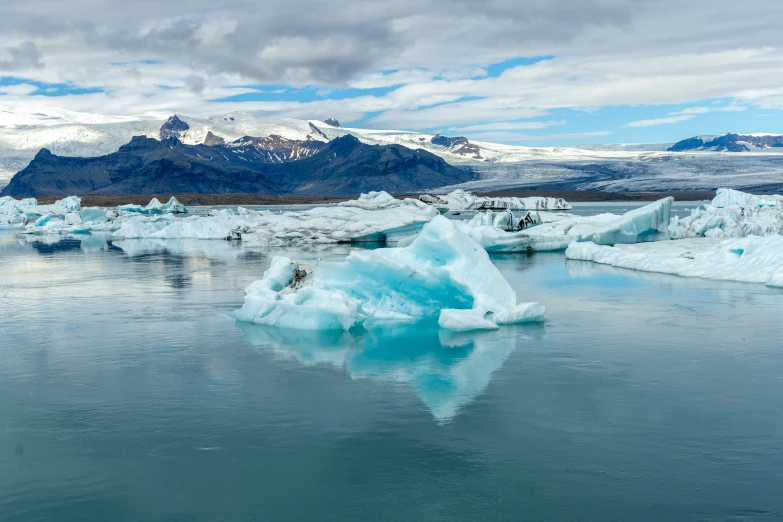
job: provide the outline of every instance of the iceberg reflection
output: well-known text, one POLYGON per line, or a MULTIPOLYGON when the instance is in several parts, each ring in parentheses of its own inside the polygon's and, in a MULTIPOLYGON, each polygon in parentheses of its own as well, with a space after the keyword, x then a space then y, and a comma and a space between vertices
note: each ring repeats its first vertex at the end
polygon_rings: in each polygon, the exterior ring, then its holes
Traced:
POLYGON ((411 387, 438 422, 448 422, 483 392, 497 370, 501 368, 521 339, 540 339, 544 332, 543 324, 509 325, 498 330, 457 333, 441 330, 436 323, 399 325, 380 327, 369 330, 361 328, 348 331, 308 331, 283 329, 237 321, 236 325, 242 329, 250 345, 263 347, 287 358, 293 358, 305 365, 325 364, 344 370, 354 379, 362 378, 403 384, 411 387))

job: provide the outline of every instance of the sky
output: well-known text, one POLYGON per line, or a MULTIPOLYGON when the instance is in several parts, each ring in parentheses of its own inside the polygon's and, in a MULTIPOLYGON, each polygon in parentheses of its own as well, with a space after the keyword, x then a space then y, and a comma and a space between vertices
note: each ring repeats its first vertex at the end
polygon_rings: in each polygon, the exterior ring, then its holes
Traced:
POLYGON ((337 118, 344 126, 418 131, 466 136, 473 140, 535 146, 598 143, 664 143, 698 135, 762 132, 783 133, 783 38, 781 32, 783 1, 761 0, 745 7, 729 0, 357 0, 237 1, 191 0, 187 2, 79 0, 0 1, 0 126, 9 127, 31 123, 118 121, 141 118, 165 118, 175 113, 205 117, 243 110, 265 116, 313 119, 337 118))

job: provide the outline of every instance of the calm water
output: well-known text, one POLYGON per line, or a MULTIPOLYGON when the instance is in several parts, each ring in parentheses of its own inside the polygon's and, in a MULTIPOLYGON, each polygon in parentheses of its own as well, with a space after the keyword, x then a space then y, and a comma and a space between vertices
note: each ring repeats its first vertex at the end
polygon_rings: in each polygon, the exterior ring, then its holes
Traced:
MULTIPOLYGON (((96 237, 58 242, 21 240, 9 233, 0 233, 0 521, 99 521, 394 520, 776 521, 783 519, 783 355, 780 321, 783 291, 756 286, 643 274, 568 261, 561 254, 511 255, 493 258, 523 300, 539 300, 548 307, 546 324, 454 336, 432 329, 393 328, 357 334, 305 334, 237 324, 225 314, 241 306, 243 287, 261 276, 274 251, 249 251, 229 242, 108 242, 96 237)), ((299 258, 341 258, 348 248, 286 250, 299 258)))

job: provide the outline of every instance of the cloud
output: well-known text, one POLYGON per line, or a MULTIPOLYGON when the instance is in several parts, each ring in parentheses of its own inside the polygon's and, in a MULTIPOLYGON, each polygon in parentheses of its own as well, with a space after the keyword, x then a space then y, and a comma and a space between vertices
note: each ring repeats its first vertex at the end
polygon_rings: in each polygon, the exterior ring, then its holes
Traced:
POLYGON ((10 47, 6 49, 7 54, 10 55, 10 59, 4 60, 0 60, 0 72, 5 71, 15 72, 16 71, 23 71, 43 67, 41 60, 41 56, 36 45, 31 41, 25 41, 16 46, 10 47))
POLYGON ((452 130, 463 132, 503 131, 528 130, 532 130, 541 129, 552 126, 566 125, 566 121, 563 120, 559 121, 531 121, 497 122, 459 127, 453 127, 452 130))
POLYGON ((200 76, 196 75, 188 75, 184 80, 184 82, 189 91, 196 94, 201 94, 204 90, 206 86, 206 82, 204 78, 200 76))
POLYGON ((624 127, 631 127, 639 128, 648 127, 666 124, 674 124, 692 119, 698 115, 714 112, 740 112, 746 110, 745 106, 741 106, 733 105, 717 107, 708 107, 698 106, 686 108, 682 110, 668 113, 668 117, 635 121, 625 124, 624 127))
POLYGON ((30 82, 66 84, 103 90, 102 94, 64 97, 44 102, 76 111, 147 117, 177 112, 199 116, 244 109, 269 115, 314 118, 336 116, 342 121, 361 120, 376 128, 428 129, 472 128, 469 132, 510 132, 536 129, 542 122, 511 122, 544 116, 559 107, 584 110, 610 106, 675 104, 695 106, 665 117, 627 124, 636 127, 669 124, 673 118, 694 117, 706 110, 741 110, 746 105, 783 109, 783 50, 779 45, 779 22, 783 14, 783 2, 769 3, 762 9, 739 9, 729 0, 570 0, 566 3, 547 0, 396 0, 352 0, 277 2, 266 0, 193 0, 185 4, 164 4, 151 0, 120 3, 96 0, 29 0, 17 3, 0 18, 0 31, 8 47, 0 50, 0 70, 30 82), (278 92, 281 87, 310 87, 318 99, 297 100, 289 93, 281 93, 281 100, 226 104, 210 102, 263 84, 278 92), (519 57, 553 56, 535 64, 508 68, 488 78, 489 66, 519 57), (327 99, 341 86, 356 89, 356 97, 346 100, 327 99), (703 106, 708 99, 734 99, 738 103, 718 109, 703 106))
POLYGON ((630 122, 624 125, 626 127, 639 128, 648 127, 666 124, 673 124, 689 120, 696 116, 687 114, 685 115, 673 116, 661 118, 641 120, 630 122))

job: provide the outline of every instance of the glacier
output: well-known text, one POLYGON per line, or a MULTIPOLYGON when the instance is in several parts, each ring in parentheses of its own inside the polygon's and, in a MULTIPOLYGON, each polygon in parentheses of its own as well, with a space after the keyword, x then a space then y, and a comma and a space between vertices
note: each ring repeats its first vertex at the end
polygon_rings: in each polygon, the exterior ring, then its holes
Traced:
POLYGON ((497 329, 499 325, 543 320, 545 308, 538 303, 517 304, 517 294, 492 263, 486 251, 459 230, 453 222, 438 215, 428 223, 408 246, 367 251, 354 251, 342 262, 320 262, 312 270, 286 257, 276 256, 262 278, 247 287, 244 306, 233 314, 237 320, 284 328, 308 330, 348 330, 355 326, 369 327, 387 322, 411 322, 436 320, 441 328, 456 331, 497 329))
POLYGON ((672 239, 704 237, 722 238, 737 237, 744 237, 752 235, 763 236, 774 234, 783 234, 783 204, 777 204, 783 196, 760 196, 729 189, 719 189, 715 198, 708 205, 693 210, 690 216, 673 218, 669 227, 672 239))
POLYGON ((500 210, 506 209, 511 210, 571 210, 571 206, 567 201, 561 198, 545 197, 529 197, 525 198, 513 197, 490 197, 476 196, 461 189, 457 189, 445 195, 423 195, 419 197, 421 201, 434 206, 442 211, 467 211, 500 210))
POLYGON ((764 284, 783 288, 783 235, 770 235, 762 237, 754 236, 727 239, 701 238, 629 245, 603 246, 592 243, 572 243, 566 251, 567 259, 590 261, 621 268, 691 277, 764 284))
POLYGON ((540 213, 541 224, 518 232, 508 232, 494 224, 488 225, 484 219, 474 219, 458 224, 460 230, 482 246, 488 252, 504 253, 565 250, 571 242, 590 242, 602 245, 627 244, 642 242, 664 241, 670 239, 669 227, 671 219, 671 209, 673 198, 667 197, 621 215, 609 214, 601 214, 593 216, 575 216, 563 213, 540 213))

